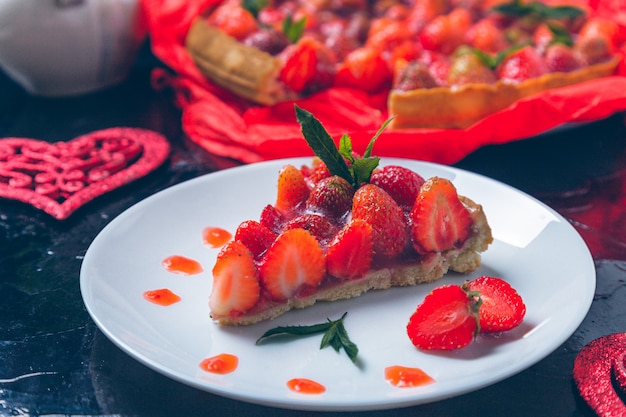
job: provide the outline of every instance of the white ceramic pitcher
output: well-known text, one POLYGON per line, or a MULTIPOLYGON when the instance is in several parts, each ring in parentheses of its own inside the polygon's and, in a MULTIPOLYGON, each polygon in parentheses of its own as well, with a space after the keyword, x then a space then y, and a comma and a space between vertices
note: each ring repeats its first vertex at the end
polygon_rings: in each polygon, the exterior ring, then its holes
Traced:
POLYGON ((135 59, 138 50, 146 34, 142 20, 140 0, 0 0, 0 68, 33 95, 54 96, 76 95, 111 86, 125 79, 135 59))

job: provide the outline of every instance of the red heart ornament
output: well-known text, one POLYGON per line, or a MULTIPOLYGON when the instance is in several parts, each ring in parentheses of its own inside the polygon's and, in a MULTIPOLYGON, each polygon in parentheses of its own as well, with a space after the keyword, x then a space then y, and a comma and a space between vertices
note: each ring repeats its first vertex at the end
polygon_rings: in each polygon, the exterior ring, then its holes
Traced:
POLYGON ((626 353, 626 333, 616 333, 598 338, 582 348, 575 360, 573 370, 574 379, 581 396, 600 417, 619 416, 626 416, 626 407, 620 395, 626 386, 624 382, 626 375, 624 375, 624 360, 626 353))
POLYGON ((152 171, 162 164, 169 154, 170 147, 164 136, 152 131, 134 128, 111 128, 89 133, 67 142, 48 143, 43 141, 26 138, 8 138, 0 139, 0 197, 28 203, 60 220, 65 219, 84 204, 105 193, 135 180, 152 171))

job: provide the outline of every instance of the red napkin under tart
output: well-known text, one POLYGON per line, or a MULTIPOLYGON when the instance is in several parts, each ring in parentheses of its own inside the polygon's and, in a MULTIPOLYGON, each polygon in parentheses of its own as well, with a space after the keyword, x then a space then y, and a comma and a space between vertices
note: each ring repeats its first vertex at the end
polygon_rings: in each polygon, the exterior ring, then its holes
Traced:
MULTIPOLYGON (((227 93, 210 83, 198 70, 184 47, 185 37, 192 20, 216 0, 142 0, 145 9, 153 53, 176 73, 172 76, 163 71, 154 72, 154 80, 157 87, 172 87, 178 104, 182 110, 182 128, 190 138, 211 153, 247 163, 278 158, 313 155, 303 138, 296 120, 292 102, 266 107, 254 106, 227 93)), ((509 142, 533 136, 568 122, 583 122, 602 119, 616 112, 626 110, 626 60, 623 60, 616 76, 591 81, 577 85, 553 90, 525 99, 464 129, 409 129, 385 131, 376 143, 376 155, 410 158, 446 164, 454 163, 482 146, 509 142)), ((298 105, 310 111, 321 121, 335 139, 345 132, 351 136, 355 151, 362 152, 373 135, 388 116, 386 105, 386 94, 372 95, 349 89, 333 88, 308 98, 296 101, 298 105)), ((626 30, 626 4, 617 0, 569 0, 580 5, 587 4, 592 13, 612 17, 626 30)))

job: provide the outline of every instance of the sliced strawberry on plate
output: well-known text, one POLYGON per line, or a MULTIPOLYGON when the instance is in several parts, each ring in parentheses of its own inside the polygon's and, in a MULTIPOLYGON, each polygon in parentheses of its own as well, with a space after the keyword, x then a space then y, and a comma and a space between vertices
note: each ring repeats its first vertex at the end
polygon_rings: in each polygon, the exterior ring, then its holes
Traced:
POLYGON ((397 202, 400 207, 405 207, 412 208, 419 191, 425 180, 417 173, 405 167, 394 165, 390 165, 381 168, 377 168, 372 174, 370 178, 370 183, 378 186, 384 190, 397 202))
POLYGON ((516 327, 523 321, 526 311, 526 307, 521 296, 518 293, 509 283, 498 277, 482 276, 464 284, 464 289, 473 292, 478 292, 481 300, 480 313, 480 331, 484 333, 507 331, 516 327))
POLYGON ((243 243, 252 253, 255 259, 259 258, 269 247, 276 238, 276 234, 268 228, 259 222, 252 220, 248 220, 241 223, 236 230, 234 239, 243 243))
POLYGON ((277 197, 275 206, 282 214, 287 214, 294 210, 299 205, 304 203, 309 196, 310 190, 301 171, 293 165, 285 165, 278 174, 277 197))
POLYGON ((328 273, 335 277, 348 280, 362 277, 369 270, 373 257, 372 227, 366 222, 358 219, 353 219, 338 233, 330 244, 326 256, 326 265, 328 273))
POLYGON ((209 300, 209 305, 212 313, 216 315, 231 315, 245 312, 256 304, 260 296, 260 287, 258 279, 258 271, 255 265, 252 253, 240 242, 235 240, 230 242, 220 250, 212 271, 213 277, 213 285, 209 300))
POLYGON ((435 289, 429 293, 411 316, 407 325, 407 333, 412 343, 418 348, 424 350, 449 350, 458 349, 466 346, 472 342, 478 331, 478 309, 477 302, 466 293, 459 285, 446 285, 435 289))
POLYGON ((319 285, 325 273, 325 261, 323 252, 314 236, 304 229, 297 228, 288 230, 281 234, 266 252, 260 263, 260 270, 261 282, 273 299, 284 300, 292 297, 301 289, 306 286, 315 287, 319 285))
POLYGON ((374 245, 374 249, 376 256, 385 259, 392 259, 400 255, 404 250, 408 242, 408 236, 407 227, 404 214, 402 210, 389 194, 379 187, 373 184, 365 184, 358 189, 355 193, 353 201, 352 214, 352 219, 361 219, 371 225, 374 245))
POLYGON ((422 187, 410 215, 412 220, 411 235, 413 246, 418 253, 423 254, 448 250, 465 241, 470 232, 472 221, 468 211, 459 199, 456 189, 450 180, 438 177, 434 177, 427 180, 422 187))

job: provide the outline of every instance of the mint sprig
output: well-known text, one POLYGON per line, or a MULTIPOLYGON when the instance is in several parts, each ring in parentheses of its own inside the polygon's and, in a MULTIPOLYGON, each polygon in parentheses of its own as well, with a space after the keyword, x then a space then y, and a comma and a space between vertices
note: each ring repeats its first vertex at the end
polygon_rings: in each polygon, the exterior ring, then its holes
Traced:
POLYGON ((344 326, 343 321, 347 314, 346 311, 339 320, 332 320, 328 319, 323 323, 311 325, 279 326, 266 331, 256 342, 257 345, 261 343, 266 339, 273 336, 280 335, 305 336, 315 334, 324 333, 320 346, 320 350, 329 346, 339 353, 342 347, 353 363, 357 361, 358 347, 350 339, 344 326))
POLYGON ((578 7, 562 5, 558 6, 550 6, 538 1, 527 2, 523 2, 520 0, 512 0, 512 1, 494 6, 494 10, 502 14, 514 17, 518 17, 533 16, 541 20, 558 19, 572 19, 584 15, 584 11, 578 7))
POLYGON ((295 105, 296 118, 301 127, 302 135, 313 151, 326 165, 331 175, 338 175, 345 179, 354 187, 358 187, 362 184, 368 182, 373 171, 379 165, 379 157, 371 156, 373 147, 375 142, 393 118, 387 119, 369 142, 362 158, 355 158, 350 137, 344 133, 340 139, 338 148, 332 138, 321 123, 309 112, 295 105))

